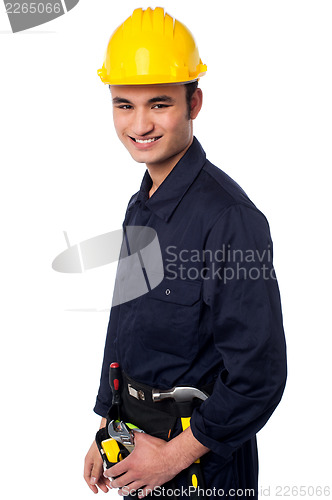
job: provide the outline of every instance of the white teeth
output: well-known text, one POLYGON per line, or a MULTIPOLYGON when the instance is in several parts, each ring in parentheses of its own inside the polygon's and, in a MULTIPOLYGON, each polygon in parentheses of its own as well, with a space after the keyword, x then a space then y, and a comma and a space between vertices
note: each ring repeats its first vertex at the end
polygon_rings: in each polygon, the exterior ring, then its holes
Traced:
POLYGON ((135 139, 135 142, 142 143, 142 144, 146 143, 150 143, 155 141, 159 138, 154 138, 150 139, 144 140, 135 139))

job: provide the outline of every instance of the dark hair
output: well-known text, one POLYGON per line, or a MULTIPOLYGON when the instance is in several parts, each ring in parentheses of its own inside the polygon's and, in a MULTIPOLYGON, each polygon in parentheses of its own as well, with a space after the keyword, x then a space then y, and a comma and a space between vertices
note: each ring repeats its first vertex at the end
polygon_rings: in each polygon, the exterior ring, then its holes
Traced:
POLYGON ((190 119, 191 111, 191 103, 192 97, 198 86, 198 82, 197 80, 186 84, 185 85, 186 94, 187 110, 187 116, 188 120, 190 119))

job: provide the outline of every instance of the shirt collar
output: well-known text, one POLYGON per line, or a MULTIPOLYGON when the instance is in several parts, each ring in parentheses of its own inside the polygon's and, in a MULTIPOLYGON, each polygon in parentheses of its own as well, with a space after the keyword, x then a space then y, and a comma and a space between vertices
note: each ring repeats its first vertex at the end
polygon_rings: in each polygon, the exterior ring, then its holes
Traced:
POLYGON ((152 180, 147 170, 143 178, 136 200, 140 200, 148 208, 158 216, 167 222, 173 213, 183 197, 201 170, 206 160, 206 155, 198 140, 194 137, 193 142, 183 157, 179 161, 166 178, 158 188, 151 198, 148 197, 152 184, 152 180))

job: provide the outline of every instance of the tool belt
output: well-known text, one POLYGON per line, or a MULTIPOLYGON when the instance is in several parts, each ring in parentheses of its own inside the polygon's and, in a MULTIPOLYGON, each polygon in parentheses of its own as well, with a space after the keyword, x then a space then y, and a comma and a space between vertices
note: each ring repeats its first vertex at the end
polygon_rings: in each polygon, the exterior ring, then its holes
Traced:
MULTIPOLYGON (((174 436, 174 430, 180 417, 190 417, 195 408, 199 407, 202 401, 196 398, 189 402, 182 403, 177 402, 172 399, 166 399, 156 402, 152 401, 152 387, 135 381, 124 372, 122 372, 121 412, 122 418, 127 422, 131 422, 144 431, 149 434, 162 439, 167 440, 174 436)), ((211 395, 214 383, 199 388, 199 389, 211 395)), ((115 411, 112 406, 109 412, 109 419, 116 418, 113 413, 115 411)))
MULTIPOLYGON (((122 371, 121 389, 121 393, 117 403, 112 405, 108 413, 107 422, 106 427, 99 430, 96 436, 96 441, 106 466, 111 466, 116 462, 126 457, 129 452, 122 444, 118 444, 113 441, 108 439, 108 434, 107 430, 110 422, 119 422, 119 417, 122 422, 129 422, 133 424, 143 431, 153 436, 167 441, 179 434, 183 429, 189 425, 190 418, 195 408, 199 407, 203 401, 194 396, 191 401, 180 402, 170 398, 154 401, 152 395, 155 390, 151 387, 134 380, 122 371), (108 461, 102 449, 103 445, 106 441, 116 447, 117 459, 108 461)), ((188 476, 188 485, 204 487, 204 477, 201 470, 200 461, 198 460, 188 468, 186 472, 188 476)), ((200 388, 198 392, 203 391, 207 395, 212 393, 213 383, 200 388)), ((198 490, 196 489, 194 493, 190 494, 190 497, 198 498, 198 490)), ((168 485, 174 488, 174 478, 168 485)), ((191 388, 190 389, 197 390, 198 388, 191 388)), ((112 388, 114 383, 111 383, 112 388)))

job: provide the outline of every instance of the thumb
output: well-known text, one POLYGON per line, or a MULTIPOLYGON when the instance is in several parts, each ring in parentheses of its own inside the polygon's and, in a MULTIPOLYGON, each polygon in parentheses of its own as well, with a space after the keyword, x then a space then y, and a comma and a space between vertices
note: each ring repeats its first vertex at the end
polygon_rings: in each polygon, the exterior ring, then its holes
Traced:
POLYGON ((144 434, 146 433, 138 431, 134 430, 133 429, 134 436, 134 440, 135 446, 139 443, 142 438, 142 435, 144 440, 144 434))

